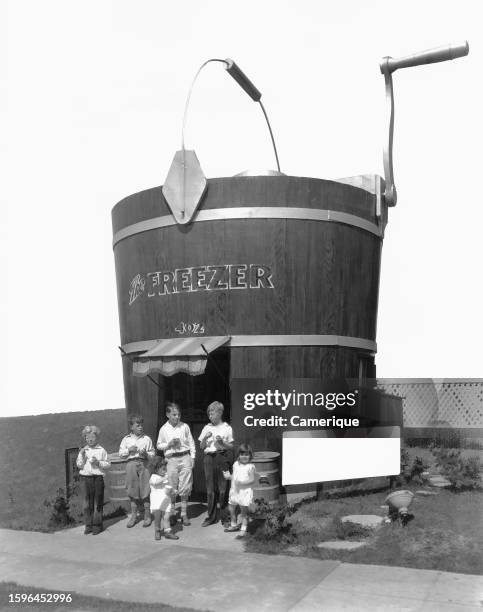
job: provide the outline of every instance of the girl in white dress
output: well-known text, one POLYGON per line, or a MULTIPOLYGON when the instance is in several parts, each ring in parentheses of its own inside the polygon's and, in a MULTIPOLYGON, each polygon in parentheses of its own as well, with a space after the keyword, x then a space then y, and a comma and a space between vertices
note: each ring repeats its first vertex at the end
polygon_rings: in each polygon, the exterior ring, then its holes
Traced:
POLYGON ((227 480, 231 480, 231 486, 229 496, 229 507, 231 522, 230 526, 224 529, 225 532, 231 532, 238 531, 240 527, 237 523, 236 514, 236 507, 239 506, 241 515, 241 537, 246 535, 248 520, 248 509, 253 500, 253 484, 255 481, 255 466, 252 462, 253 454, 251 447, 243 443, 238 449, 237 458, 233 466, 233 472, 231 475, 227 470, 222 473, 227 480))
POLYGON ((167 460, 160 457, 156 457, 153 462, 152 467, 153 472, 149 480, 150 490, 150 508, 154 515, 155 531, 155 540, 161 540, 161 522, 164 517, 164 535, 166 539, 179 539, 179 537, 171 532, 170 519, 172 496, 173 490, 169 483, 167 472, 167 460))

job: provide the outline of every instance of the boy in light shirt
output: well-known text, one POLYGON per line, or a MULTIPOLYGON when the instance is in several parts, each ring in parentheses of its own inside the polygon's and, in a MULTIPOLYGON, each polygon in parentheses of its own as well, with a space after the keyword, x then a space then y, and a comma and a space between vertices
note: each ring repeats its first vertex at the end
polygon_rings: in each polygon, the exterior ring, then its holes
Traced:
POLYGON ((144 516, 143 527, 149 527, 152 523, 149 498, 150 494, 148 459, 154 458, 155 452, 150 436, 144 435, 143 418, 139 415, 130 415, 128 421, 131 431, 121 442, 119 452, 119 458, 127 459, 126 472, 126 488, 131 504, 131 516, 126 526, 131 529, 138 521, 138 516, 143 505, 144 507, 144 516))
POLYGON ((81 435, 85 442, 85 446, 80 449, 76 462, 82 482, 84 498, 83 509, 85 528, 84 533, 96 535, 102 532, 103 526, 104 484, 104 473, 110 466, 106 450, 98 444, 98 438, 100 434, 100 429, 94 425, 88 425, 83 428, 81 435))
POLYGON ((169 483, 173 490, 172 497, 171 524, 176 524, 176 511, 175 507, 176 495, 179 494, 181 501, 181 517, 183 526, 190 526, 190 522, 187 513, 187 502, 192 489, 193 479, 192 471, 194 464, 196 451, 194 441, 189 426, 181 421, 181 409, 176 403, 168 403, 166 407, 167 422, 160 429, 157 442, 157 449, 162 451, 167 461, 167 471, 169 483))
POLYGON ((208 405, 207 412, 210 423, 203 428, 199 437, 200 447, 204 452, 204 466, 207 494, 207 516, 201 526, 205 527, 218 522, 221 516, 221 511, 227 506, 227 481, 223 475, 223 471, 229 471, 232 463, 233 431, 230 425, 222 420, 224 405, 216 401, 208 405))

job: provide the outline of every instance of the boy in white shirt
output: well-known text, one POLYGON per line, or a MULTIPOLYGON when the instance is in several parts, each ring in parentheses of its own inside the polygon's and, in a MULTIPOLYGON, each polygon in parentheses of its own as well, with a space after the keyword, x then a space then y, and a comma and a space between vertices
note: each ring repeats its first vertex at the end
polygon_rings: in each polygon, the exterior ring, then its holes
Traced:
POLYGON ((227 481, 223 475, 224 470, 229 472, 232 463, 233 431, 230 425, 222 420, 224 405, 216 401, 208 405, 207 412, 210 422, 203 429, 199 437, 200 447, 204 452, 204 466, 207 494, 207 516, 201 526, 205 527, 218 522, 221 516, 221 511, 227 506, 227 481))
POLYGON ((100 433, 100 429, 93 425, 88 425, 83 428, 81 435, 86 444, 80 450, 76 462, 80 474, 83 487, 84 498, 83 509, 85 528, 84 533, 96 535, 102 531, 103 527, 102 523, 103 517, 104 493, 104 473, 110 466, 106 450, 97 443, 100 433))
POLYGON ((144 508, 144 516, 143 527, 149 527, 152 523, 149 498, 150 494, 150 487, 149 482, 150 476, 150 472, 148 468, 148 460, 154 458, 155 452, 150 436, 144 435, 143 424, 143 418, 139 415, 130 415, 128 422, 130 426, 131 433, 124 437, 120 444, 119 457, 127 460, 126 469, 126 489, 131 502, 131 516, 126 526, 131 529, 138 522, 138 511, 143 504, 144 508))
POLYGON ((181 517, 183 526, 187 526, 191 524, 187 515, 187 502, 192 489, 193 479, 192 471, 194 464, 196 451, 194 441, 189 426, 181 421, 181 412, 179 406, 174 403, 167 403, 166 410, 167 422, 160 428, 157 444, 157 449, 162 451, 167 461, 167 471, 169 482, 173 490, 172 497, 171 522, 176 524, 176 511, 175 507, 176 495, 179 494, 181 501, 181 517))

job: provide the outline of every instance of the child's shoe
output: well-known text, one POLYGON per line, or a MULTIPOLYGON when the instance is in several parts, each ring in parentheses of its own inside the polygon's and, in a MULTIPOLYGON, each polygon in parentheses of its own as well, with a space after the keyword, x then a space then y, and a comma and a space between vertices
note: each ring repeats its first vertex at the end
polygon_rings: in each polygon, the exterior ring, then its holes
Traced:
POLYGON ((240 530, 240 525, 230 525, 224 529, 224 532, 235 532, 240 530))
POLYGON ((177 524, 177 518, 176 514, 171 514, 169 519, 170 523, 170 526, 173 527, 177 524))
POLYGON ((159 541, 160 539, 161 541, 161 530, 156 529, 155 532, 155 540, 159 541))
POLYGON ((144 520, 143 521, 143 527, 145 528, 149 527, 152 523, 152 521, 151 510, 149 502, 144 505, 144 511, 143 516, 144 520))
POLYGON ((182 525, 185 526, 190 526, 191 524, 191 523, 187 516, 185 515, 183 516, 182 517, 182 525))
POLYGON ((131 528, 135 526, 137 522, 137 515, 133 513, 134 514, 131 514, 130 518, 126 526, 127 528, 131 528))
POLYGON ((221 522, 224 527, 228 527, 231 523, 231 518, 229 513, 226 509, 222 509, 221 511, 220 509, 220 515, 219 517, 221 522))
POLYGON ((179 540, 179 536, 176 535, 170 532, 164 533, 166 539, 175 540, 179 540))

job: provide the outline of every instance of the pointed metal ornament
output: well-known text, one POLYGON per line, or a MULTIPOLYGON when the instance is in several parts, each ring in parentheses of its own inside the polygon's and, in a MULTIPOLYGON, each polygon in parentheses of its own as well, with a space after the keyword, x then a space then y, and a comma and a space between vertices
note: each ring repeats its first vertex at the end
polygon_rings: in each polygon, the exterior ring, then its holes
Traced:
POLYGON ((194 150, 189 150, 183 149, 176 152, 164 184, 162 188, 162 192, 168 204, 175 219, 178 224, 186 224, 190 222, 197 210, 207 187, 207 181, 202 170, 194 150))

